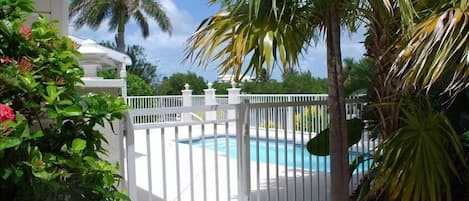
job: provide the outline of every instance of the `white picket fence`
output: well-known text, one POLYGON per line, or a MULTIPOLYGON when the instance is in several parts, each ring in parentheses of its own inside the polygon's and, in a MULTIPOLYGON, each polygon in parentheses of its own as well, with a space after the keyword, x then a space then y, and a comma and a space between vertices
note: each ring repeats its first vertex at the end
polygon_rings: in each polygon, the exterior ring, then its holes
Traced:
MULTIPOLYGON (((182 107, 184 98, 175 96, 159 97, 130 97, 126 100, 134 109, 128 113, 126 140, 126 180, 129 194, 134 201, 141 200, 215 201, 224 200, 288 200, 301 201, 305 200, 324 201, 330 200, 329 157, 310 155, 304 151, 306 142, 328 126, 327 95, 240 95, 238 100, 224 96, 215 96, 216 104, 205 105, 192 99, 193 106, 182 107), (188 119, 180 118, 188 114, 193 118, 188 119), (224 104, 237 100, 238 104, 224 104), (161 107, 168 105, 172 107, 161 107)), ((371 154, 378 142, 364 133, 361 141, 350 148, 350 160, 356 158, 358 154, 371 154)), ((362 104, 354 97, 347 101, 347 118, 360 117, 362 104)), ((351 176, 350 191, 354 189, 369 167, 370 163, 365 163, 351 176)), ((208 100, 204 97, 194 96, 199 99, 208 100)))

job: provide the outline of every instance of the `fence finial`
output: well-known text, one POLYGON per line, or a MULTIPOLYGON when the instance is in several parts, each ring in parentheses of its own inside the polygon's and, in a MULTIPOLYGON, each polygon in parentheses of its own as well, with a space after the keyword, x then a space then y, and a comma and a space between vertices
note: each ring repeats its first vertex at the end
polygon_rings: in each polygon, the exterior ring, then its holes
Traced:
POLYGON ((210 82, 207 83, 208 89, 212 89, 213 84, 210 82))
POLYGON ((232 88, 236 88, 236 84, 237 85, 235 81, 232 81, 231 84, 232 88))
POLYGON ((190 85, 187 83, 186 82, 184 86, 185 90, 189 90, 190 85))

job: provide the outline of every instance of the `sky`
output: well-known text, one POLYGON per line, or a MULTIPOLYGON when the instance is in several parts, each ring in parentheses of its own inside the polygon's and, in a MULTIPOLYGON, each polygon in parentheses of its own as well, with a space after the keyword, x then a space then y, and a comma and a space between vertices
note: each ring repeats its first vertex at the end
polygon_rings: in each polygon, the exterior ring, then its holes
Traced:
MULTIPOLYGON (((194 32, 202 20, 214 14, 220 9, 218 5, 209 6, 206 0, 157 0, 164 8, 173 26, 173 31, 171 35, 160 31, 155 22, 150 21, 150 35, 147 39, 143 39, 141 32, 133 21, 128 24, 126 28, 126 44, 129 45, 135 44, 144 47, 146 51, 147 59, 158 66, 157 72, 162 77, 178 72, 184 73, 189 71, 194 72, 203 77, 208 81, 215 81, 218 75, 216 67, 217 63, 211 63, 206 68, 197 66, 188 62, 182 63, 186 41, 194 32)), ((323 41, 319 41, 316 45, 308 48, 306 53, 301 57, 298 66, 300 71, 305 71, 310 70, 313 76, 322 77, 326 77, 327 72, 326 65, 326 49, 323 41)), ((343 58, 351 57, 358 61, 362 57, 364 50, 363 43, 363 30, 359 30, 357 34, 342 34, 341 43, 343 58)), ((114 37, 115 33, 107 31, 107 23, 103 23, 99 29, 95 30, 86 27, 76 30, 71 26, 69 26, 69 33, 74 36, 94 40, 98 42, 108 40, 114 42, 114 37)), ((281 75, 280 69, 276 68, 272 73, 272 79, 280 79, 281 75)))

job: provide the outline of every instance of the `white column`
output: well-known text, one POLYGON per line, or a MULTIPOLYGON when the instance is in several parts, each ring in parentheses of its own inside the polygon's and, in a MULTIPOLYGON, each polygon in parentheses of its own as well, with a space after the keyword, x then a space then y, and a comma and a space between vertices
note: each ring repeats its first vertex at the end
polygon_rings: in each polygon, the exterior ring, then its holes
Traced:
POLYGON ((68 1, 61 1, 51 0, 50 3, 51 16, 51 20, 59 20, 59 28, 62 35, 67 36, 68 34, 68 1))
MULTIPOLYGON (((218 104, 216 102, 215 91, 217 90, 212 88, 212 83, 210 82, 207 84, 208 88, 209 89, 204 89, 205 97, 205 105, 214 105, 218 104)), ((207 112, 206 113, 205 120, 216 120, 216 111, 209 111, 207 112)))
MULTIPOLYGON (((236 83, 234 82, 231 83, 232 87, 232 88, 227 89, 228 93, 228 104, 239 104, 240 102, 240 88, 236 88, 236 83)), ((236 118, 236 115, 235 110, 229 110, 228 113, 227 117, 228 119, 232 119, 236 118)))
POLYGON ((127 85, 126 80, 127 82, 126 78, 127 76, 126 69, 126 65, 124 62, 122 64, 121 62, 121 66, 119 70, 119 75, 122 80, 123 84, 121 91, 122 94, 121 95, 124 99, 126 102, 127 104, 127 85))
MULTIPOLYGON (((181 90, 183 99, 183 105, 184 107, 188 107, 192 106, 192 90, 189 89, 190 85, 186 83, 184 86, 186 88, 183 90, 181 90)), ((181 121, 185 122, 189 122, 192 120, 191 115, 190 113, 182 113, 181 116, 181 121)))

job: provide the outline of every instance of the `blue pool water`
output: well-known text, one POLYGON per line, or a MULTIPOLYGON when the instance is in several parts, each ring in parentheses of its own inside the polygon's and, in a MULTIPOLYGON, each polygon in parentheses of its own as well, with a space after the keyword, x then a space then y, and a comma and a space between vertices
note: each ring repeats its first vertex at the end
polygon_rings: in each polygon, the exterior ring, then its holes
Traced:
MULTIPOLYGON (((267 139, 259 139, 258 144, 255 138, 251 138, 250 143, 250 157, 251 161, 256 162, 259 154, 259 162, 262 163, 277 164, 277 152, 278 154, 278 164, 282 166, 286 165, 292 168, 299 168, 304 167, 304 169, 317 169, 320 171, 330 171, 330 160, 329 156, 318 156, 309 154, 305 146, 288 141, 286 143, 285 147, 285 140, 278 140, 278 148, 276 145, 276 141, 273 139, 265 140, 267 139), (258 154, 255 147, 259 146, 259 152, 258 154)), ((228 143, 226 143, 226 137, 219 137, 215 138, 211 137, 207 137, 205 140, 205 149, 216 150, 221 154, 226 154, 228 149, 229 158, 237 158, 236 147, 236 137, 228 137, 228 143), (217 147, 215 147, 215 141, 217 141, 217 147)), ((202 148, 203 144, 202 139, 192 140, 193 146, 202 148)), ((349 160, 351 161, 359 154, 353 152, 350 155, 349 160)), ((189 144, 189 141, 181 141, 182 143, 189 144)), ((366 164, 358 169, 361 170, 365 166, 369 166, 366 164)))

